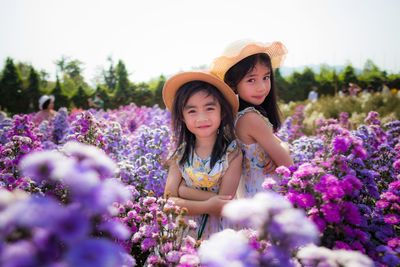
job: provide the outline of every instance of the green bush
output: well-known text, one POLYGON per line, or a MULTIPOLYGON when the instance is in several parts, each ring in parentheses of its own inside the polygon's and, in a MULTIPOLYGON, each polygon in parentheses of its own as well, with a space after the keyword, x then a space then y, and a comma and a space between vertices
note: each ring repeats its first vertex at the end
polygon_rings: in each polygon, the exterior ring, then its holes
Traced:
POLYGON ((317 102, 311 102, 307 100, 303 101, 290 102, 286 104, 282 102, 279 103, 283 118, 284 120, 289 116, 293 116, 297 106, 301 105, 305 106, 305 110, 304 110, 306 118, 304 121, 304 132, 309 134, 311 133, 315 133, 315 123, 320 117, 325 119, 332 118, 339 119, 341 113, 346 111, 349 115, 349 120, 354 129, 361 124, 370 111, 375 111, 379 113, 382 122, 393 120, 399 120, 400 116, 400 95, 396 93, 391 93, 387 95, 377 94, 370 95, 366 94, 355 97, 324 96, 321 96, 317 102))

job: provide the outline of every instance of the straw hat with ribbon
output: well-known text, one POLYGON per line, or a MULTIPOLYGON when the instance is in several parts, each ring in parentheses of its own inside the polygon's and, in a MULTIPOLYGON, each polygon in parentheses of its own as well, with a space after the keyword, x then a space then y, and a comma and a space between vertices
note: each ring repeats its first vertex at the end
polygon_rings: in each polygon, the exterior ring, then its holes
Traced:
POLYGON ((216 87, 225 97, 232 107, 234 114, 236 114, 238 110, 238 98, 233 92, 230 87, 217 77, 207 71, 193 71, 189 72, 183 72, 175 75, 168 79, 164 85, 163 90, 163 98, 165 105, 171 112, 173 103, 176 93, 181 86, 188 82, 195 81, 201 81, 206 82, 216 87))
POLYGON ((222 80, 224 80, 225 75, 228 70, 237 63, 243 59, 249 56, 260 53, 266 53, 270 57, 271 61, 272 69, 277 68, 281 66, 284 60, 287 53, 287 49, 282 43, 278 41, 265 43, 253 41, 254 40, 242 39, 244 40, 239 40, 232 43, 224 50, 223 55, 215 59, 214 60, 210 67, 210 72, 216 75, 222 80))

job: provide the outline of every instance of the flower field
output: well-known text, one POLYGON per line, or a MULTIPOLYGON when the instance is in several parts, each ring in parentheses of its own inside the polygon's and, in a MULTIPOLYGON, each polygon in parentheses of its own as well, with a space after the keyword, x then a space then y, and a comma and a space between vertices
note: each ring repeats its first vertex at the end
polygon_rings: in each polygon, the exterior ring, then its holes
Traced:
POLYGON ((214 235, 207 241, 198 242, 187 233, 198 226, 185 218, 185 210, 178 207, 170 200, 162 198, 167 171, 166 162, 173 146, 170 129, 170 113, 158 107, 138 107, 133 104, 111 111, 86 110, 69 112, 62 107, 52 121, 35 126, 32 121, 33 114, 16 115, 12 118, 0 118, 0 266, 247 266, 400 266, 400 121, 394 119, 382 124, 378 113, 371 111, 355 131, 349 128, 348 113, 342 113, 339 119, 319 119, 316 123, 316 132, 314 136, 304 135, 304 106, 298 106, 295 114, 287 118, 277 135, 290 145, 295 164, 289 168, 280 167, 276 170, 282 179, 279 183, 266 179, 263 185, 267 192, 258 194, 252 199, 242 199, 230 202, 224 209, 224 215, 244 227, 242 231, 227 229, 214 235))

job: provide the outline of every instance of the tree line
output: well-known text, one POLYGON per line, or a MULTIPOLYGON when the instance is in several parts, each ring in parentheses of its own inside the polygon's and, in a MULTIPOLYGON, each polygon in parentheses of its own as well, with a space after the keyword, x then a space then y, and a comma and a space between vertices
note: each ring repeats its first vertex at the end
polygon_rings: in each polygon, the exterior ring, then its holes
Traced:
MULTIPOLYGON (((94 94, 99 93, 103 101, 105 109, 115 109, 122 105, 126 105, 132 102, 139 106, 151 106, 158 104, 161 108, 165 107, 162 100, 162 89, 167 77, 162 75, 148 82, 135 83, 129 80, 128 71, 122 59, 115 63, 108 57, 109 67, 102 70, 96 88, 92 88, 86 83, 82 73, 82 61, 63 56, 54 62, 57 68, 56 81, 48 81, 48 73, 42 70, 38 72, 32 65, 24 63, 14 63, 13 58, 7 58, 3 69, 0 75, 0 105, 2 110, 10 114, 34 112, 38 110, 38 100, 42 94, 51 94, 55 96, 55 110, 60 107, 88 109, 88 99, 92 98, 94 94)), ((367 60, 362 70, 358 71, 349 63, 341 72, 324 64, 317 73, 307 66, 303 71, 294 71, 289 77, 283 77, 279 69, 274 70, 279 99, 284 102, 307 100, 308 93, 313 86, 318 86, 320 95, 335 95, 344 86, 348 86, 349 83, 356 83, 362 88, 372 87, 376 90, 381 86, 383 82, 387 82, 390 88, 400 88, 400 74, 389 74, 374 64, 371 60, 367 60)))

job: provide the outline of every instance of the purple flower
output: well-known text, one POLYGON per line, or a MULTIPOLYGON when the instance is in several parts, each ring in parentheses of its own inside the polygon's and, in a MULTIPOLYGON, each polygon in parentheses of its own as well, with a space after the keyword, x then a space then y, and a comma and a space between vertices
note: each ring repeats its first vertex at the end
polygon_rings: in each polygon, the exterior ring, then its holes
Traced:
POLYGON ((111 220, 113 221, 107 221, 103 223, 99 226, 99 229, 108 232, 114 238, 118 239, 119 240, 125 240, 129 238, 131 234, 131 233, 127 226, 121 222, 116 220, 111 220))
POLYGON ((87 235, 89 233, 90 227, 88 218, 79 210, 79 206, 72 205, 66 208, 67 209, 62 209, 61 216, 56 217, 53 226, 53 230, 60 238, 63 242, 74 245, 84 239, 87 235))
POLYGON ((22 240, 14 243, 8 244, 2 248, 0 256, 0 261, 2 264, 2 266, 39 266, 39 262, 37 262, 36 254, 37 250, 35 246, 27 240, 22 240))
POLYGON ((331 222, 338 223, 340 222, 341 218, 339 211, 339 207, 337 204, 329 203, 321 206, 321 210, 323 213, 327 222, 331 222))
POLYGON ((400 262, 399 256, 398 258, 396 255, 387 253, 388 254, 385 254, 382 258, 383 263, 384 263, 389 266, 392 267, 399 266, 400 262))
POLYGON ((321 234, 325 230, 326 224, 325 220, 317 215, 310 215, 309 218, 315 223, 317 227, 321 234))
POLYGON ((357 208, 354 203, 350 202, 345 202, 343 203, 342 204, 342 211, 344 215, 344 218, 350 223, 354 225, 360 225, 361 219, 359 212, 357 208))
POLYGON ((317 241, 319 233, 315 224, 306 217, 303 210, 297 209, 285 209, 273 217, 272 221, 267 227, 267 231, 271 236, 275 240, 279 240, 279 243, 284 243, 285 248, 290 249, 294 249, 317 241))
POLYGON ((336 136, 333 141, 332 143, 334 152, 338 153, 339 154, 345 154, 348 150, 350 148, 351 142, 348 137, 344 136, 336 136))
POLYGON ((141 243, 141 249, 144 251, 146 251, 157 245, 156 241, 152 238, 145 238, 141 243))
POLYGON ((170 262, 175 263, 179 262, 180 258, 180 252, 178 251, 169 251, 166 256, 167 261, 170 262))
POLYGON ((69 250, 65 256, 65 261, 71 266, 102 266, 106 267, 117 266, 121 266, 125 263, 127 256, 118 245, 110 241, 103 239, 96 239, 87 239, 82 242, 78 243, 69 250))
POLYGON ((106 155, 104 151, 96 147, 76 142, 71 141, 64 145, 63 149, 66 154, 75 157, 78 161, 80 166, 94 170, 98 172, 101 178, 115 177, 116 169, 116 165, 111 158, 106 155))
POLYGON ((340 241, 336 241, 335 244, 334 249, 338 249, 351 250, 351 247, 349 245, 344 242, 340 241))
POLYGON ((24 175, 29 177, 37 183, 39 183, 44 180, 51 178, 55 169, 57 168, 59 164, 65 160, 65 156, 58 152, 54 151, 40 151, 36 152, 33 152, 27 155, 21 160, 20 164, 20 168, 23 174, 24 175))
POLYGON ((323 194, 323 199, 326 201, 333 200, 337 200, 337 201, 341 199, 344 195, 345 194, 343 190, 340 186, 331 186, 330 188, 329 186, 323 194))

